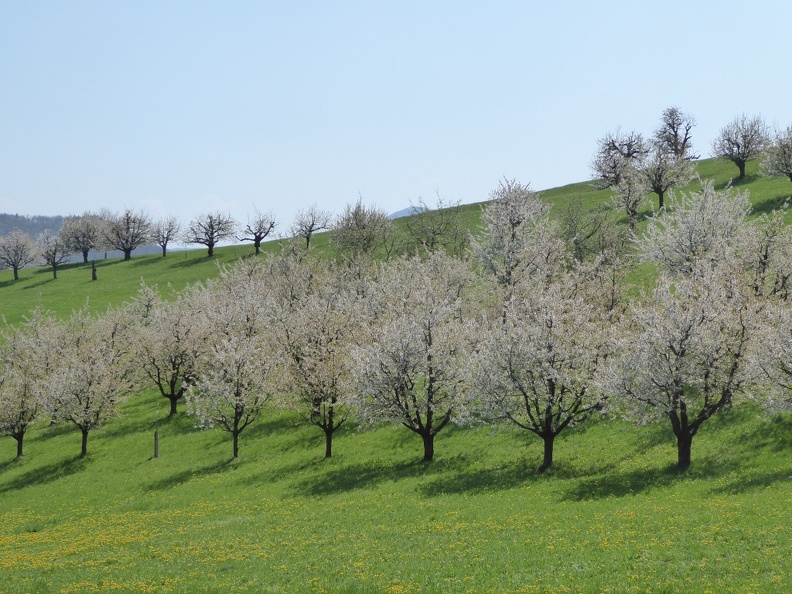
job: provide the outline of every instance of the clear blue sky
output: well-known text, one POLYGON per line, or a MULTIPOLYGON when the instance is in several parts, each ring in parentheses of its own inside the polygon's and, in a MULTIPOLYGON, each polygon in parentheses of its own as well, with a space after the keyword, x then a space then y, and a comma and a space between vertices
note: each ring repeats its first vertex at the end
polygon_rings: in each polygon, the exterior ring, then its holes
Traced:
POLYGON ((789 46, 792 6, 788 1, 743 2, 433 1, 356 2, 314 1, 45 1, 0 0, 0 212, 27 214, 79 214, 86 210, 141 208, 153 216, 176 215, 184 222, 201 213, 221 209, 244 221, 255 209, 273 212, 285 232, 298 209, 314 203, 335 213, 362 194, 364 201, 392 213, 420 199, 471 202, 484 200, 503 176, 529 182, 538 190, 587 179, 597 138, 618 128, 651 134, 663 109, 674 104, 697 119, 693 147, 706 158, 717 131, 740 113, 761 114, 770 125, 784 127, 792 122, 792 51, 789 46))

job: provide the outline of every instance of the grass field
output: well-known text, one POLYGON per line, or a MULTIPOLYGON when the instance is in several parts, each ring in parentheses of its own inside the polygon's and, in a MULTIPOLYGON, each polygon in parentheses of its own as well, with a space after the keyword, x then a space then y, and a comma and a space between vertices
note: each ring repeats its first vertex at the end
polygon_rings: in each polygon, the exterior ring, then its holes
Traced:
MULTIPOLYGON (((70 426, 38 423, 25 438, 25 458, 15 459, 15 441, 0 439, 0 592, 203 592, 788 592, 792 576, 792 416, 766 418, 749 405, 734 407, 708 421, 694 441, 692 468, 677 472, 674 439, 666 425, 638 428, 604 418, 563 434, 557 440, 554 468, 541 475, 536 470, 542 455, 541 440, 511 428, 449 428, 438 434, 435 462, 421 463, 421 440, 401 426, 366 431, 347 425, 336 436, 333 459, 323 460, 323 434, 291 413, 272 410, 240 436, 240 460, 232 462, 230 437, 219 430, 199 431, 184 413, 167 419, 168 401, 149 392, 132 397, 106 426, 91 432, 87 458, 80 459, 80 434, 70 426), (160 457, 153 459, 153 435, 158 421, 160 457)), ((134 295, 140 281, 175 288, 217 275, 217 261, 228 262, 253 251, 247 245, 221 248, 211 261, 201 250, 98 263, 98 281, 90 282, 90 265, 69 265, 52 281, 48 269, 27 269, 15 284, 9 271, 0 272, 0 314, 16 323, 37 303, 63 317, 89 299, 95 309, 122 302, 134 295)), ((780 205, 792 189, 788 180, 756 178, 750 168, 746 186, 759 212, 780 205)), ((557 213, 570 198, 579 197, 588 209, 608 202, 607 194, 582 183, 544 192, 557 213)), ((704 160, 699 170, 722 187, 733 173, 730 165, 704 160)), ((480 206, 470 204, 464 214, 474 226, 480 206)))
POLYGON ((241 436, 241 459, 231 463, 229 436, 219 431, 196 431, 186 415, 165 421, 166 402, 147 393, 127 403, 119 419, 92 433, 88 459, 79 459, 79 433, 64 426, 40 426, 29 436, 25 459, 14 460, 13 440, 5 440, 0 460, 0 591, 13 592, 163 591, 490 592, 784 592, 792 579, 792 459, 792 422, 787 418, 767 421, 745 407, 713 419, 695 441, 693 467, 682 475, 675 470, 673 439, 662 427, 638 429, 607 420, 561 436, 556 449, 557 467, 542 476, 535 471, 541 456, 540 441, 511 429, 451 428, 438 436, 436 462, 420 463, 420 440, 402 427, 388 427, 373 431, 340 430, 333 459, 323 460, 322 434, 289 414, 275 411, 241 436), (159 418, 160 458, 152 459, 154 422, 159 418))

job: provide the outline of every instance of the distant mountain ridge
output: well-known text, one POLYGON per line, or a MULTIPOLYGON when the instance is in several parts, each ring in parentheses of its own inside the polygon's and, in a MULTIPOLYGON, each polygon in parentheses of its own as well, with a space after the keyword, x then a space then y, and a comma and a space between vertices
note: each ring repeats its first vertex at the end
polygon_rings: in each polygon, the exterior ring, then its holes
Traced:
POLYGON ((392 220, 413 215, 428 209, 416 206, 410 206, 410 207, 403 209, 388 215, 388 219, 392 220))

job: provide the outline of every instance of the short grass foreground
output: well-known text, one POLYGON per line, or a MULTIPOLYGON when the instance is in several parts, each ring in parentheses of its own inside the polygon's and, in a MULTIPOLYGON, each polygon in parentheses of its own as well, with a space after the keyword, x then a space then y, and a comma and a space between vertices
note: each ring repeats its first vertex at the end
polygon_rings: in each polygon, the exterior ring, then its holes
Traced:
POLYGON ((218 430, 198 431, 184 414, 165 420, 163 399, 146 394, 125 404, 122 417, 92 433, 89 457, 79 459, 80 434, 65 426, 39 425, 30 433, 24 459, 15 460, 13 439, 0 441, 0 590, 7 592, 193 592, 198 591, 323 592, 785 592, 792 581, 792 422, 787 416, 768 421, 749 408, 735 408, 711 420, 694 442, 693 465, 686 473, 676 472, 674 441, 664 427, 639 428, 603 420, 559 437, 556 467, 543 475, 535 472, 542 453, 540 440, 510 429, 450 427, 438 437, 436 461, 421 463, 420 440, 404 428, 390 426, 368 432, 352 427, 340 431, 334 459, 323 460, 323 436, 294 415, 274 413, 242 434, 240 460, 231 463, 228 435, 218 430), (159 418, 159 458, 153 459, 154 423, 159 418))

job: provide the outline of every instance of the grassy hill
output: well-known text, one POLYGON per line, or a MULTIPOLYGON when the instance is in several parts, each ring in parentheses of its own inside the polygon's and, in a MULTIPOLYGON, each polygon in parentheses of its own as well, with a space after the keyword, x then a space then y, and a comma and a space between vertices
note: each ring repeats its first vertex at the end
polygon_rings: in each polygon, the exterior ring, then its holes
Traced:
MULTIPOLYGON (((421 463, 421 440, 401 426, 364 431, 353 425, 339 430, 332 459, 323 459, 323 434, 292 413, 273 410, 241 435, 239 460, 232 463, 229 436, 217 430, 199 431, 185 415, 167 419, 167 401, 148 391, 122 405, 119 418, 92 432, 88 458, 79 459, 80 435, 68 425, 37 424, 26 438, 26 457, 16 460, 13 439, 0 440, 0 592, 194 592, 198 591, 317 592, 786 592, 792 579, 792 417, 768 419, 749 406, 735 407, 707 422, 693 445, 693 466, 682 474, 675 469, 675 443, 666 425, 637 428, 615 421, 599 420, 558 437, 555 467, 541 475, 535 470, 542 458, 541 440, 512 428, 449 428, 438 435, 435 462, 421 463), (160 435, 159 458, 152 458, 155 425, 160 435)), ((36 303, 65 316, 88 299, 95 309, 130 298, 140 281, 177 288, 217 274, 217 261, 229 262, 253 251, 248 245, 221 248, 212 261, 200 250, 99 263, 98 281, 90 281, 90 264, 62 268, 55 282, 45 269, 25 270, 16 284, 8 270, 0 273, 1 313, 10 321, 18 320, 36 303)), ((746 186, 759 213, 779 205, 792 191, 789 181, 757 178, 750 169, 746 186)), ((557 213, 573 198, 592 209, 610 202, 607 194, 584 182, 542 192, 557 213)), ((703 160, 699 171, 722 187, 734 173, 730 165, 703 160)), ((469 225, 478 224, 479 204, 463 207, 469 225)), ((317 248, 327 244, 327 235, 317 238, 317 248)))
MULTIPOLYGON (((124 262, 120 258, 97 261, 98 280, 92 283, 90 264, 75 263, 60 267, 57 280, 53 280, 50 269, 41 267, 24 269, 20 273, 20 281, 14 282, 11 270, 0 271, 0 313, 8 323, 16 323, 34 306, 41 306, 59 315, 66 315, 90 301, 91 306, 102 309, 109 304, 116 305, 128 299, 136 292, 141 280, 167 291, 167 287, 177 290, 188 284, 214 277, 218 274, 218 263, 229 263, 254 251, 250 243, 218 248, 214 258, 208 259, 204 249, 173 252, 163 259, 158 255, 134 255, 131 261, 124 262)), ((792 184, 785 178, 767 178, 757 175, 757 162, 749 162, 747 178, 734 186, 749 190, 755 213, 768 212, 782 205, 792 194, 792 184)), ((592 182, 581 182, 539 192, 543 199, 552 205, 552 216, 560 216, 570 203, 576 202, 585 210, 611 207, 610 191, 598 190, 592 182)), ((714 180, 718 190, 724 188, 738 172, 731 163, 709 159, 697 163, 700 178, 714 180)), ((462 224, 473 232, 479 228, 482 203, 465 204, 460 208, 462 224)), ((320 252, 332 253, 328 233, 319 233, 311 242, 320 252)), ((644 203, 640 216, 649 215, 657 198, 651 194, 644 203)), ((265 251, 278 249, 278 242, 269 242, 262 247, 265 251)), ((684 191, 700 189, 700 183, 696 180, 687 186, 684 191)), ((407 222, 402 218, 395 221, 397 229, 402 229, 407 222)), ((792 224, 792 211, 787 222, 792 224)))

